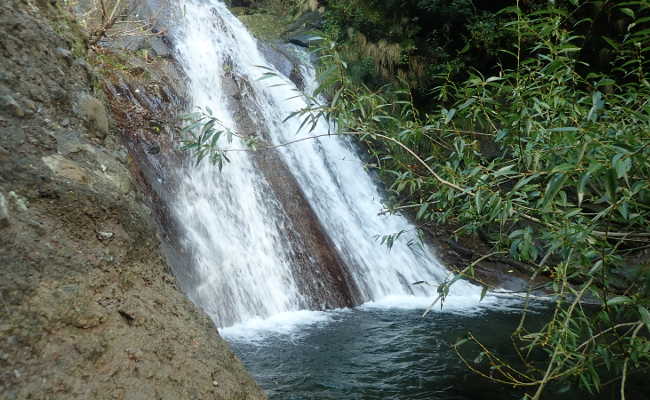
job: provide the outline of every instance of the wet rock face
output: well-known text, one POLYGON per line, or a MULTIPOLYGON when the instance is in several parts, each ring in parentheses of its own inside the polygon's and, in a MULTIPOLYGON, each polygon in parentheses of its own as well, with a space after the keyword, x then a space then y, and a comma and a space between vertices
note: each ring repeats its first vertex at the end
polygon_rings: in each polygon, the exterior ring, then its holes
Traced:
MULTIPOLYGON (((213 399, 263 399, 263 395, 210 323, 180 292, 159 251, 160 245, 150 209, 142 202, 146 195, 136 189, 140 180, 133 178, 133 163, 123 144, 115 117, 101 91, 98 71, 86 61, 85 39, 68 17, 49 1, 3 0, 0 4, 0 276, 0 398, 5 399, 213 399)), ((165 87, 155 89, 159 104, 170 100, 165 87)))
MULTIPOLYGON (((287 236, 287 246, 291 248, 293 275, 301 293, 308 302, 305 307, 317 310, 333 308, 351 307, 359 304, 362 297, 346 265, 337 252, 334 245, 305 196, 297 181, 276 150, 268 150, 252 153, 252 159, 270 186, 269 197, 275 199, 278 206, 277 213, 286 216, 287 227, 283 231, 287 236)), ((260 135, 263 140, 270 141, 269 134, 260 122, 253 121, 249 116, 264 114, 255 109, 254 103, 247 93, 252 93, 247 88, 248 83, 240 77, 229 75, 224 78, 224 90, 228 93, 231 100, 229 105, 234 113, 239 132, 254 132, 260 135)))

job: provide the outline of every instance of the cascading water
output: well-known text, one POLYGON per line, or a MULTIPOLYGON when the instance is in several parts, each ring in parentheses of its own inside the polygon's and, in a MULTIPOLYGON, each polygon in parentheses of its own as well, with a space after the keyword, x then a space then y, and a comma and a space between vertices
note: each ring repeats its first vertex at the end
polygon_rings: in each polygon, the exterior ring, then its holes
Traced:
MULTIPOLYGON (((337 305, 337 302, 314 301, 318 291, 328 292, 337 290, 317 280, 322 271, 332 266, 318 265, 318 258, 298 254, 301 248, 288 242, 301 235, 287 205, 283 206, 282 189, 269 183, 267 171, 261 171, 253 152, 232 152, 230 162, 222 171, 206 162, 187 165, 174 209, 184 231, 183 246, 192 254, 194 278, 187 289, 192 299, 203 307, 219 326, 227 326, 256 317, 261 318, 288 311, 337 305), (315 277, 305 280, 302 275, 309 273, 315 277), (301 259, 302 270, 294 265, 301 259)), ((349 272, 347 287, 355 302, 377 300, 387 296, 432 295, 431 288, 411 286, 411 282, 423 280, 438 281, 448 275, 427 246, 411 246, 415 239, 414 228, 405 218, 397 215, 382 215, 381 194, 348 139, 333 136, 305 141, 280 148, 280 159, 286 165, 306 202, 305 207, 312 210, 327 238, 318 240, 333 247, 337 257, 349 272), (406 231, 390 249, 378 242, 376 236, 406 231)), ((329 131, 323 120, 313 133, 297 133, 300 122, 296 120, 282 121, 292 112, 306 106, 306 99, 296 96, 296 86, 280 74, 270 79, 260 80, 266 71, 259 67, 273 68, 260 50, 256 41, 220 0, 187 0, 182 2, 183 20, 175 34, 178 57, 188 77, 193 106, 210 108, 225 127, 240 132, 242 108, 257 129, 274 145, 329 131), (239 81, 241 93, 233 93, 227 86, 239 81)), ((460 282, 454 289, 455 294, 477 296, 476 287, 460 282)), ((307 65, 304 69, 307 90, 315 85, 314 69, 307 65)), ((224 147, 243 148, 241 141, 235 137, 231 144, 223 143, 224 147)))

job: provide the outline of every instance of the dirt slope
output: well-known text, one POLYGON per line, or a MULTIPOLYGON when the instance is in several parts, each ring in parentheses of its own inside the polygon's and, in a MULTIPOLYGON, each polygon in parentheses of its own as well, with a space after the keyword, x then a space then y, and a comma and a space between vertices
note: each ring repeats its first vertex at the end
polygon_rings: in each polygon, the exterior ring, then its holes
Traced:
POLYGON ((159 251, 160 246, 150 209, 144 205, 147 197, 139 191, 130 171, 134 169, 100 89, 103 77, 86 61, 86 39, 67 14, 58 9, 56 0, 3 0, 0 5, 0 276, 0 399, 258 399, 264 396, 218 334, 209 320, 180 293, 159 251))

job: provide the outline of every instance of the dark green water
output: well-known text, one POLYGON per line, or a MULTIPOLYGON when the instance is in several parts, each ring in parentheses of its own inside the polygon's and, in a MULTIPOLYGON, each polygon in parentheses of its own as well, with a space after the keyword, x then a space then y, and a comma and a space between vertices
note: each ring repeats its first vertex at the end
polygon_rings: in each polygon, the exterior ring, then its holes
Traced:
MULTIPOLYGON (((422 319, 422 309, 374 308, 365 306, 358 309, 322 313, 314 312, 289 313, 266 321, 258 321, 223 332, 247 367, 272 400, 471 400, 521 400, 526 392, 490 382, 468 371, 449 346, 470 331, 492 350, 511 362, 516 362, 509 334, 520 320, 520 304, 509 299, 489 299, 482 307, 471 306, 471 301, 448 312, 437 311, 422 319)), ((563 400, 620 400, 619 385, 612 384, 595 396, 575 391, 563 391, 552 385, 546 389, 542 399, 563 400)), ((631 371, 626 400, 650 400, 650 388, 647 371, 631 371)), ((531 328, 538 327, 547 319, 551 306, 546 303, 534 303, 527 319, 531 328)), ((477 353, 468 349, 472 363, 477 353)), ((545 354, 538 354, 538 361, 544 361, 545 354)))
MULTIPOLYGON (((504 386, 494 385, 469 372, 449 347, 470 330, 494 349, 512 355, 509 333, 519 320, 518 306, 499 310, 493 309, 434 313, 422 319, 422 310, 414 310, 366 307, 323 314, 327 319, 280 333, 248 332, 248 338, 244 339, 226 334, 238 354, 272 400, 333 399, 401 399, 479 400, 520 399, 523 393, 504 386)), ((279 329, 286 320, 269 327, 279 329)), ((543 306, 537 306, 537 313, 543 313, 543 306)))

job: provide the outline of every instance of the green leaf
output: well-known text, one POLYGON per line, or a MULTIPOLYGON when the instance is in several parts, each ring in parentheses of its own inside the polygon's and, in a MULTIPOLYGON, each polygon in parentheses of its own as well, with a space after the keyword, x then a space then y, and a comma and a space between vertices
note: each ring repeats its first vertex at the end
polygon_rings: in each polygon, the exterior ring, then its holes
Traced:
POLYGON ((483 286, 480 297, 480 300, 478 301, 482 301, 486 295, 488 291, 488 287, 487 286, 483 286))
POLYGON ((618 296, 613 298, 612 298, 607 301, 607 305, 621 305, 628 304, 632 303, 632 299, 626 296, 618 296))
POLYGON ((452 110, 447 111, 445 119, 445 124, 448 124, 453 118, 456 112, 456 109, 454 108, 450 109, 452 110))
POLYGON ((475 100, 477 99, 471 98, 467 100, 464 103, 458 107, 459 112, 460 111, 468 107, 477 101, 475 100))
POLYGON ((606 86, 610 86, 615 84, 616 82, 615 80, 608 78, 602 78, 597 84, 598 87, 606 86))
POLYGON ((617 182, 616 173, 617 172, 613 169, 611 167, 605 177, 605 184, 606 194, 609 202, 612 204, 616 203, 617 182))
POLYGON ((549 182, 545 191, 542 203, 541 208, 545 209, 549 206, 559 191, 560 191, 567 179, 567 175, 563 173, 559 173, 554 176, 549 182))
POLYGON ((599 112, 604 106, 603 94, 599 91, 595 91, 592 96, 592 107, 588 114, 587 119, 592 122, 596 122, 599 116, 599 112))
POLYGON ((341 87, 335 94, 331 103, 331 107, 334 108, 336 105, 338 100, 344 89, 344 87, 341 87))
POLYGON ((202 121, 199 120, 199 121, 194 122, 191 124, 184 127, 181 131, 182 133, 186 133, 194 131, 197 128, 202 125, 202 121))
POLYGON ((527 177, 525 177, 518 181, 517 183, 514 187, 512 191, 513 192, 515 193, 527 184, 532 180, 540 176, 538 175, 540 174, 534 174, 527 177))
POLYGON ((622 153, 617 153, 612 159, 612 165, 616 172, 617 178, 627 178, 627 174, 630 170, 632 166, 631 158, 622 153))
POLYGON ((635 18, 635 14, 633 10, 629 8, 619 8, 620 11, 625 14, 631 17, 631 18, 635 18))
POLYGON ((578 187, 578 206, 580 206, 584 198, 585 191, 588 183, 593 173, 599 170, 601 167, 598 163, 590 167, 582 176, 579 182, 578 187))
POLYGON ((513 164, 501 168, 494 173, 493 176, 495 177, 499 177, 499 176, 516 174, 518 172, 511 170, 516 166, 513 164))
POLYGON ((610 46, 616 50, 618 50, 620 46, 617 42, 607 37, 603 36, 601 36, 610 46))
POLYGON ((618 210, 622 217, 626 220, 628 220, 630 215, 629 212, 629 206, 627 202, 623 202, 619 207, 618 210))
POLYGON ((649 332, 650 330, 650 312, 643 306, 639 305, 638 308, 639 313, 642 321, 646 326, 647 328, 649 332))
POLYGON ((514 239, 522 236, 525 234, 525 230, 519 229, 510 233, 508 237, 510 238, 508 239, 514 239))
POLYGON ((601 259, 596 262, 593 267, 589 270, 588 275, 592 276, 597 273, 602 269, 603 265, 603 260, 601 259))
POLYGON ((429 203, 426 203, 422 204, 418 211, 417 216, 416 214, 416 219, 419 220, 424 216, 429 206, 429 203))
POLYGON ((571 163, 566 162, 568 163, 563 163, 554 167, 551 171, 551 173, 566 172, 570 171, 575 170, 575 164, 571 163))

